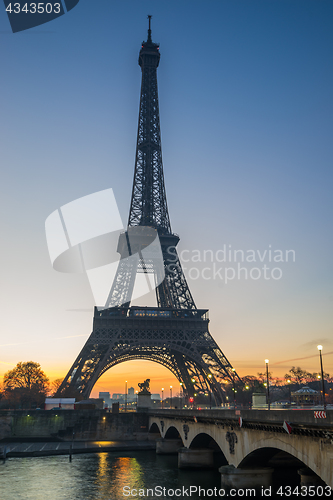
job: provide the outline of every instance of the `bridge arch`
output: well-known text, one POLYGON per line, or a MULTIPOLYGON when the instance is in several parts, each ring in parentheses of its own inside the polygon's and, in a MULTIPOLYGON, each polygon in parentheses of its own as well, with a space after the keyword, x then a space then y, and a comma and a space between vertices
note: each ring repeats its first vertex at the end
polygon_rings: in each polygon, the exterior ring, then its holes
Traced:
POLYGON ((287 464, 287 466, 303 467, 306 465, 294 456, 278 448, 270 447, 264 447, 262 448, 258 448, 246 455, 243 459, 238 466, 240 468, 253 467, 257 467, 270 466, 271 461, 276 462, 280 461, 287 464))
POLYGON ((212 449, 215 451, 220 451, 222 452, 221 448, 218 443, 214 440, 214 438, 207 433, 203 432, 197 434, 192 440, 189 446, 190 449, 207 448, 212 449))
POLYGON ((193 438, 189 446, 189 449, 210 449, 214 451, 214 463, 217 468, 223 465, 227 465, 228 463, 224 453, 219 444, 209 433, 205 432, 200 432, 193 438))
MULTIPOLYGON (((321 453, 318 446, 317 453, 309 453, 303 450, 302 446, 295 447, 294 443, 289 443, 285 439, 275 439, 275 443, 272 442, 268 443, 266 439, 259 440, 251 446, 247 447, 247 453, 238 464, 238 468, 264 467, 272 467, 277 471, 284 469, 284 474, 290 474, 292 480, 299 481, 299 476, 297 471, 301 469, 306 469, 309 473, 317 477, 319 481, 325 482, 325 478, 321 477, 320 462, 317 455, 321 453)), ((276 473, 277 478, 280 473, 276 473)))
POLYGON ((164 436, 164 439, 179 439, 182 441, 183 447, 184 445, 183 439, 180 433, 176 427, 171 425, 167 430, 164 436))
POLYGON ((149 440, 150 438, 157 439, 162 437, 162 435, 159 426, 154 421, 150 427, 148 432, 149 436, 149 440))

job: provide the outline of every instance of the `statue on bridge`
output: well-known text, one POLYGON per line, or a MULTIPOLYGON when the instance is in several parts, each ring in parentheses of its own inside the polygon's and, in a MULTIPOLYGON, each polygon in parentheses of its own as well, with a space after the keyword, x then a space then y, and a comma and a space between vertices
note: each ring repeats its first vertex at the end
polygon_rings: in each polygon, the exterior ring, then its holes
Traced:
POLYGON ((146 379, 143 383, 138 383, 138 387, 141 389, 139 393, 140 394, 150 394, 150 379, 146 379))

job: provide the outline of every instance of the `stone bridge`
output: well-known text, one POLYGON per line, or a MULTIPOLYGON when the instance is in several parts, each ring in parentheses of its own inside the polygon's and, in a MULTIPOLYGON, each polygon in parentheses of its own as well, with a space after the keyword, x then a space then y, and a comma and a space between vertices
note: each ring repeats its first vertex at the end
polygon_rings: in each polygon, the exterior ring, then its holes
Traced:
POLYGON ((178 466, 183 467, 200 467, 212 465, 213 450, 219 451, 222 458, 222 465, 228 466, 220 469, 222 475, 232 473, 233 477, 230 484, 239 486, 243 484, 239 479, 235 480, 235 474, 244 473, 242 477, 248 480, 256 470, 263 473, 281 466, 285 468, 285 473, 294 468, 301 477, 301 485, 317 484, 325 484, 333 488, 333 410, 326 411, 326 418, 315 418, 313 410, 222 410, 151 410, 149 421, 150 433, 157 437, 157 453, 166 453, 178 450, 178 466), (290 435, 283 426, 285 420, 291 427, 290 435))

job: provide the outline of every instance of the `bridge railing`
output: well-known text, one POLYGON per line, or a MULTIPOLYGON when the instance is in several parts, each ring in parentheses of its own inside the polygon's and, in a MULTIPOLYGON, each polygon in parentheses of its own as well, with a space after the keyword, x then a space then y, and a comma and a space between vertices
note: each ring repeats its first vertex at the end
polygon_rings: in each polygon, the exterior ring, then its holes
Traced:
POLYGON ((220 408, 222 409, 202 410, 160 409, 158 410, 152 409, 148 410, 148 414, 152 416, 168 418, 186 418, 190 420, 211 421, 217 422, 222 421, 234 422, 238 426, 240 416, 244 423, 254 423, 283 425, 284 420, 299 426, 303 426, 307 428, 324 428, 333 431, 333 410, 326 410, 325 414, 325 418, 316 418, 315 413, 316 410, 302 410, 298 411, 292 410, 251 410, 234 410, 220 408))

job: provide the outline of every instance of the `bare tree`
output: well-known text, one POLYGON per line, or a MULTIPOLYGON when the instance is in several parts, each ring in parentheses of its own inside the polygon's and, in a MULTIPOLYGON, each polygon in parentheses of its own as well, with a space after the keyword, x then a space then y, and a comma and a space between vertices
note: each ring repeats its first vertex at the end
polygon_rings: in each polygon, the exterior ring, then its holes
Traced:
POLYGON ((60 378, 55 380, 51 383, 51 396, 54 397, 58 390, 63 380, 64 379, 60 378))
POLYGON ((26 362, 19 362, 15 368, 5 373, 3 381, 5 396, 8 401, 13 403, 14 406, 26 407, 31 408, 32 404, 36 406, 42 404, 49 390, 49 380, 41 368, 39 363, 30 361, 26 362))

